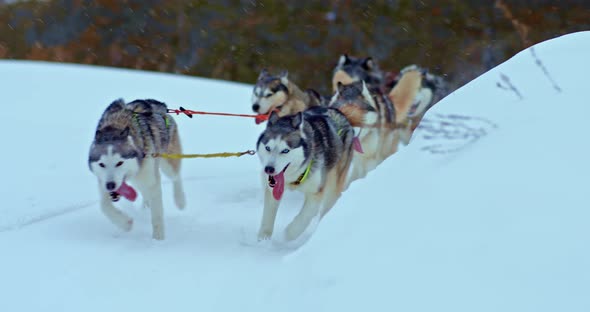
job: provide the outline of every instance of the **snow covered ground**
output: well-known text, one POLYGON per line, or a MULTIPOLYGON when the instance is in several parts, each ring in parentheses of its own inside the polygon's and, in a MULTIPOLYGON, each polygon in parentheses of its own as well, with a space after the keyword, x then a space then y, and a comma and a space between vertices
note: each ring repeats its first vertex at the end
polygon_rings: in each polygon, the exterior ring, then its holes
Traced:
MULTIPOLYGON (((537 45, 535 51, 563 91, 558 93, 526 50, 445 98, 427 114, 428 125, 438 125, 438 131, 419 130, 413 142, 364 178, 354 183, 323 221, 306 244, 294 251, 253 243, 262 210, 262 196, 258 178, 259 165, 257 157, 185 160, 183 172, 188 205, 184 212, 173 207, 170 182, 164 182, 166 241, 152 241, 149 213, 131 205, 125 208, 136 220, 133 231, 120 233, 98 210, 95 179, 87 169, 87 153, 100 114, 113 99, 157 98, 172 107, 182 106, 197 110, 248 113, 251 86, 225 82, 154 73, 72 65, 0 60, 1 97, 4 110, 0 124, 2 179, 0 213, 0 311, 470 311, 590 311, 590 214, 587 194, 590 171, 587 76, 590 71, 590 31, 563 36, 537 45), (525 99, 496 86, 501 74, 506 74, 525 99), (436 123, 450 114, 474 117, 448 125, 436 123), (451 153, 432 153, 424 147, 440 144, 439 150, 462 147, 451 153), (481 136, 474 141, 460 135, 477 133, 481 136), (471 128, 456 127, 459 122, 471 128)), ((186 153, 252 150, 263 125, 256 126, 252 119, 208 116, 177 117, 186 153)), ((301 195, 288 193, 278 215, 279 233, 301 205, 301 195)))

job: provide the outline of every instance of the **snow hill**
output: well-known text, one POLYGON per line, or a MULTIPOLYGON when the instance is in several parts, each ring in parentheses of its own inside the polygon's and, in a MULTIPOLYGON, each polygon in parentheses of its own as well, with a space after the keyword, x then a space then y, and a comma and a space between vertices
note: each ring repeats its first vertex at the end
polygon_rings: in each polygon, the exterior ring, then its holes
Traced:
MULTIPOLYGON (((133 231, 121 234, 99 211, 95 180, 87 166, 87 153, 100 114, 113 99, 156 98, 173 107, 182 106, 196 110, 249 113, 250 85, 145 72, 85 66, 18 61, 0 61, 4 113, 0 123, 2 178, 0 213, 0 311, 473 311, 590 311, 590 214, 587 194, 590 171, 587 77, 590 70, 590 31, 560 37, 534 46, 535 52, 563 92, 557 92, 527 49, 447 97, 433 108, 415 139, 362 180, 354 183, 303 246, 295 250, 253 243, 262 211, 262 195, 258 177, 260 167, 257 157, 185 160, 183 172, 188 208, 178 212, 172 205, 171 184, 164 182, 166 241, 152 241, 149 213, 129 204, 125 208, 136 220, 133 231), (521 94, 498 87, 502 73, 521 94)), ((251 150, 264 126, 245 118, 198 116, 192 119, 176 116, 186 153, 251 150)), ((299 208, 303 197, 288 192, 278 215, 278 234, 299 208)))

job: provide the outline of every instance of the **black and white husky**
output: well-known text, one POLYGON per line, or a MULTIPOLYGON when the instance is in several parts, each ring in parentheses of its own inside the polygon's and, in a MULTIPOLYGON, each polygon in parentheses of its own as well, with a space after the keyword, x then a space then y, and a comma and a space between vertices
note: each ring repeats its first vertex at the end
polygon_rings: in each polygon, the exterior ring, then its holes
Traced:
POLYGON ((259 137, 257 144, 257 152, 262 165, 262 176, 264 192, 264 207, 261 225, 258 235, 258 240, 267 240, 272 236, 278 208, 285 188, 305 193, 305 201, 299 213, 286 228, 285 236, 287 240, 294 240, 301 235, 316 216, 322 217, 333 207, 344 188, 352 157, 353 129, 344 115, 336 109, 323 107, 314 107, 302 112, 281 117, 276 113, 271 114, 266 128, 259 137))

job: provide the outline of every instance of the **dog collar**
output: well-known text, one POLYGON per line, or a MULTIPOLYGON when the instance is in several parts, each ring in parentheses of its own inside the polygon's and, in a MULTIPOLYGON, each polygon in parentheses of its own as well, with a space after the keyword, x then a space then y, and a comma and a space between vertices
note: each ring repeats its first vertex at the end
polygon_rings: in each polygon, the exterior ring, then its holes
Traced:
POLYGON ((293 185, 299 185, 305 181, 308 176, 310 172, 313 161, 311 159, 310 161, 304 172, 299 176, 297 180, 291 183, 293 185))

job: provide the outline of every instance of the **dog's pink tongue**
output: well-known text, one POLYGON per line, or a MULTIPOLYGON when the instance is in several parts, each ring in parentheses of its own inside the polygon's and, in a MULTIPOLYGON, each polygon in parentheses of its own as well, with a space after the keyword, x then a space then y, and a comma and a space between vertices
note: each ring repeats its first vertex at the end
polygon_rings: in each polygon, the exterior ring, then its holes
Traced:
POLYGON ((353 137, 352 145, 354 150, 360 153, 364 153, 360 140, 357 135, 356 137, 353 137))
POLYGON ((130 201, 135 201, 135 200, 137 197, 137 192, 130 186, 124 182, 123 182, 119 189, 116 192, 118 193, 130 201))
POLYGON ((273 188, 273 196, 276 200, 280 200, 282 197, 284 190, 284 172, 280 172, 280 173, 276 175, 273 177, 275 181, 275 185, 273 188))
POLYGON ((262 114, 260 114, 256 116, 255 121, 255 122, 257 125, 265 121, 267 116, 262 114))

